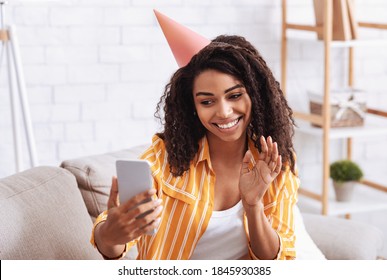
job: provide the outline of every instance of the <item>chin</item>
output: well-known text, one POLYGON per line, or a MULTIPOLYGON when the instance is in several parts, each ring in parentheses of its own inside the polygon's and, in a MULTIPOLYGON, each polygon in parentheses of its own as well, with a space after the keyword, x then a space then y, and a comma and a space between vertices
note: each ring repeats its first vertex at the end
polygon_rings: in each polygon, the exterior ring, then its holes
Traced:
POLYGON ((212 137, 224 142, 234 142, 239 140, 244 137, 245 137, 246 133, 243 132, 230 134, 231 135, 226 135, 217 131, 209 131, 208 129, 208 133, 209 137, 212 137))

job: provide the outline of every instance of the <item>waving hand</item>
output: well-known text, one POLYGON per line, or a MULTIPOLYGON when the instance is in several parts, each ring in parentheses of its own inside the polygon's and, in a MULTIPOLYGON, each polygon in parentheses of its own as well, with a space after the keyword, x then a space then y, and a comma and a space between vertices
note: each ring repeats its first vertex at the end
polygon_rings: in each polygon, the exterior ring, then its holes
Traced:
POLYGON ((260 139, 262 150, 259 154, 258 161, 252 169, 249 168, 249 164, 252 157, 251 151, 247 151, 243 159, 239 182, 239 187, 242 200, 249 205, 253 206, 260 202, 269 186, 278 175, 280 173, 282 165, 282 159, 278 152, 278 147, 276 142, 273 143, 270 135, 266 140, 262 135, 260 139))

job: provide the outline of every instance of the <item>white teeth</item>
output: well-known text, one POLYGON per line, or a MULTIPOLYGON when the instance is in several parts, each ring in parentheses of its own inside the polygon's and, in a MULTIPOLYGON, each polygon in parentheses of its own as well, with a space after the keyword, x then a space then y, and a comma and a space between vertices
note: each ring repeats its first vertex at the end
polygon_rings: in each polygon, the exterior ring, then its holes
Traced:
POLYGON ((239 119, 236 119, 236 120, 226 124, 217 124, 218 127, 222 129, 225 129, 230 128, 234 126, 238 123, 239 119))

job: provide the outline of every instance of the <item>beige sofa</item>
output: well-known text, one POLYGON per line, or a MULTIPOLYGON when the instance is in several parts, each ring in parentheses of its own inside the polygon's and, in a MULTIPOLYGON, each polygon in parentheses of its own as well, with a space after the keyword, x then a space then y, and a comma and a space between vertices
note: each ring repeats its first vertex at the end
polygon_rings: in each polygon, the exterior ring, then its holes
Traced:
MULTIPOLYGON (((92 224, 98 214, 105 209, 112 177, 115 173, 115 161, 119 158, 136 158, 145 147, 138 147, 116 152, 64 161, 60 167, 36 167, 0 180, 0 259, 101 259, 99 253, 90 245, 89 241, 92 224)), ((353 221, 330 217, 308 214, 304 214, 298 218, 298 241, 299 255, 301 259, 315 259, 323 258, 321 252, 329 259, 376 259, 382 249, 383 235, 381 231, 374 227, 353 221), (306 231, 303 230, 305 224, 306 231)), ((132 250, 126 258, 135 258, 136 251, 132 250)))

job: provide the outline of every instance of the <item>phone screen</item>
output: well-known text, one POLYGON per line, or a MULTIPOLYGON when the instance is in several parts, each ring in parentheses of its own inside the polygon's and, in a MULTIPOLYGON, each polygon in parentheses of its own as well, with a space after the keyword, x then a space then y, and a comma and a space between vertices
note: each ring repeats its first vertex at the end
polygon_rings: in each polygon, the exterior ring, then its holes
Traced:
POLYGON ((152 179, 150 167, 149 163, 145 160, 117 160, 116 163, 117 176, 119 193, 120 203, 123 203, 130 199, 136 195, 152 188, 152 179))
MULTIPOLYGON (((138 194, 152 188, 152 180, 151 171, 149 163, 145 160, 117 160, 116 165, 117 177, 119 194, 120 204, 124 203, 138 194)), ((153 212, 153 208, 137 216, 136 219, 139 219, 153 212)), ((153 231, 145 233, 151 235, 155 234, 156 230, 155 228, 153 231)), ((151 198, 145 200, 140 202, 139 204, 147 202, 151 200, 151 198)), ((138 204, 134 206, 135 208, 138 204)))

